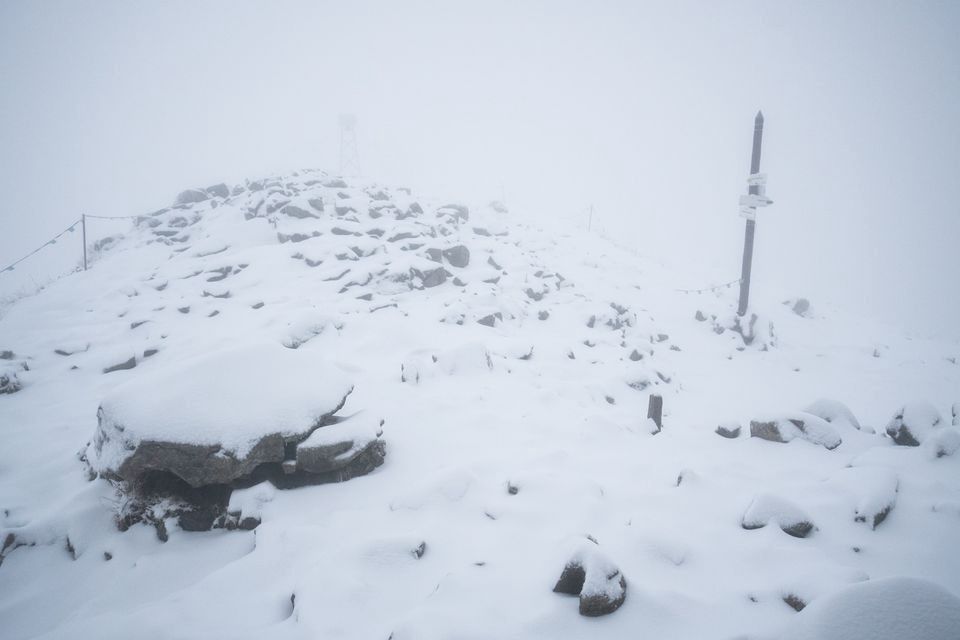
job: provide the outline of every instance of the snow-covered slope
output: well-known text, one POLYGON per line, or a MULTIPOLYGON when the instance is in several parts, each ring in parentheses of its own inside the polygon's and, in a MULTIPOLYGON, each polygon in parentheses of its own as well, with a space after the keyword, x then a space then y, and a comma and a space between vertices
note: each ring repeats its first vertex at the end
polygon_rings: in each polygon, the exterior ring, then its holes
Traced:
MULTIPOLYGON (((960 595, 960 460, 950 413, 960 396, 960 346, 899 336, 884 327, 813 307, 800 316, 788 305, 772 304, 736 332, 733 290, 687 295, 674 271, 602 237, 532 226, 500 206, 424 201, 408 191, 305 171, 239 185, 184 192, 174 206, 140 218, 123 237, 112 240, 89 271, 75 274, 12 306, 0 321, 0 371, 20 389, 0 396, 0 627, 3 637, 388 638, 781 637, 803 607, 865 580, 912 576, 960 595), (297 350, 354 385, 343 412, 382 416, 387 461, 370 474, 347 482, 276 491, 260 484, 231 498, 263 519, 254 531, 185 532, 172 528, 165 543, 144 524, 117 531, 118 497, 104 479, 90 480, 78 455, 97 431, 97 408, 134 380, 141 394, 171 366, 242 345, 267 342, 297 350), (619 610, 599 618, 581 616, 574 598, 552 591, 565 565, 592 545, 625 580, 627 594, 619 610), (894 417, 927 416, 931 407, 943 419, 916 427, 921 446, 897 446, 884 430, 894 417), (788 443, 750 436, 752 419, 789 430, 788 443), (646 417, 650 393, 664 396, 663 429, 658 434, 646 417), (739 438, 719 437, 714 429, 741 425, 739 438)), ((283 377, 283 371, 248 362, 249 373, 227 377, 240 393, 257 397, 259 376, 283 377)), ((941 588, 932 615, 957 620, 941 588)), ((190 405, 176 407, 182 428, 190 405)), ((305 381, 290 379, 302 396, 305 381)))

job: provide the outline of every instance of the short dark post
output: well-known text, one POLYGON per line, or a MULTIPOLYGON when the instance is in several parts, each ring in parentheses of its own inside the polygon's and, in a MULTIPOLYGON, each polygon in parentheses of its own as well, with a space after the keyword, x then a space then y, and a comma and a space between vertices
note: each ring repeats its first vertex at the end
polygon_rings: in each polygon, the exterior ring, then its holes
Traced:
MULTIPOLYGON (((748 218, 746 222, 739 301, 738 315, 743 316, 746 312, 748 306, 751 274, 755 227, 755 220, 748 218)), ((755 120, 751 165, 751 175, 759 173, 760 164, 762 135, 764 119, 762 112, 758 111, 755 120)), ((751 185, 749 189, 749 194, 759 194, 759 186, 751 185)))
POLYGON ((658 433, 662 428, 662 417, 663 399, 661 395, 655 394, 651 394, 649 397, 648 412, 648 419, 653 419, 657 427, 658 433))
POLYGON ((82 216, 82 230, 83 252, 83 261, 84 271, 88 270, 87 269, 87 252, 86 229, 86 216, 84 213, 82 216))

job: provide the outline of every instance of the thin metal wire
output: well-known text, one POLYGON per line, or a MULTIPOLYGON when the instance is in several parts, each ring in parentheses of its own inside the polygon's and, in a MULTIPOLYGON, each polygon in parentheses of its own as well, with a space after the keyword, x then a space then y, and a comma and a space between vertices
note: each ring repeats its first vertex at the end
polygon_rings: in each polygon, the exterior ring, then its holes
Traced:
POLYGON ((702 293, 730 287, 734 285, 742 282, 742 279, 737 279, 732 281, 709 287, 698 289, 673 289, 678 292, 689 293, 702 293))
POLYGON ((56 243, 56 240, 68 232, 72 232, 77 225, 81 223, 81 219, 77 219, 68 227, 40 246, 24 256, 0 270, 0 273, 9 271, 13 271, 15 266, 34 255, 46 247, 56 243))

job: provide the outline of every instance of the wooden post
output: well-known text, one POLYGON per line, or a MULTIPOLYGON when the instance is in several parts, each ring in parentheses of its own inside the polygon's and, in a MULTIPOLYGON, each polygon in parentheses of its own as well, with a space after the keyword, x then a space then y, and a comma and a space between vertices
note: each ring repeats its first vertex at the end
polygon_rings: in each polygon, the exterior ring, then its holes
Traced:
POLYGON ((651 394, 649 397, 648 412, 648 419, 652 419, 657 426, 658 432, 662 429, 662 417, 663 399, 661 395, 655 394, 651 394))
POLYGON ((83 263, 84 271, 88 270, 87 269, 87 251, 86 228, 86 215, 82 213, 82 230, 83 252, 83 263))
MULTIPOLYGON (((738 312, 738 316, 744 316, 748 307, 755 228, 755 220, 748 218, 746 222, 743 255, 738 312)), ((762 134, 764 120, 762 112, 758 111, 755 120, 751 164, 751 175, 759 173, 761 153, 762 134)), ((759 186, 750 185, 749 194, 759 194, 759 186)))

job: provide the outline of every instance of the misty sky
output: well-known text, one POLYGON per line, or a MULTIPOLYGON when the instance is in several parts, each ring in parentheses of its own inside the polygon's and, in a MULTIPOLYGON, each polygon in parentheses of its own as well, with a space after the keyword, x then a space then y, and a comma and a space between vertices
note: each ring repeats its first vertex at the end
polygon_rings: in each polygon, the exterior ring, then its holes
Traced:
POLYGON ((504 197, 516 215, 586 222, 586 207, 595 205, 595 225, 621 242, 674 263, 690 287, 738 278, 743 226, 736 203, 748 173, 753 117, 759 107, 766 116, 763 165, 775 205, 759 215, 755 267, 755 298, 766 303, 799 295, 887 320, 916 333, 960 334, 960 2, 345 2, 269 1, 177 2, 0 0, 0 263, 20 257, 84 212, 111 216, 144 213, 167 205, 181 189, 306 167, 338 170, 338 113, 356 113, 363 175, 438 196, 480 201, 504 197))

